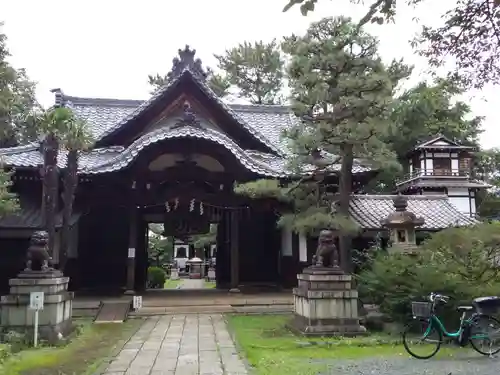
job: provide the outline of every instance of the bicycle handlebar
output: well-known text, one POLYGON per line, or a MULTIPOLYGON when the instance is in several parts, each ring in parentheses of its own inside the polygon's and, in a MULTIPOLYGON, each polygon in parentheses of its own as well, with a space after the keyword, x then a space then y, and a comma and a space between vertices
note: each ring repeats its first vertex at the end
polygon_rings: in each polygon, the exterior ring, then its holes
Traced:
POLYGON ((439 294, 432 292, 429 296, 429 301, 433 303, 438 302, 440 302, 447 303, 450 298, 449 296, 439 294))

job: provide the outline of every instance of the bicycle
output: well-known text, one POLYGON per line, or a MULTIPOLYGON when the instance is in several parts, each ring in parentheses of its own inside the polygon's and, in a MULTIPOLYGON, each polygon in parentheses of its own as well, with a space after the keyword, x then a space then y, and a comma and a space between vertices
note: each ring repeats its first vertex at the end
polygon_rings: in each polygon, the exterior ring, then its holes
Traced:
POLYGON ((471 306, 460 306, 456 309, 462 313, 459 328, 456 332, 448 332, 444 325, 435 313, 436 306, 441 303, 446 304, 450 297, 432 292, 428 297, 429 302, 412 302, 412 311, 413 319, 407 324, 403 333, 403 344, 407 352, 412 356, 418 359, 428 359, 437 354, 443 342, 443 336, 454 340, 464 348, 469 342, 475 351, 483 355, 491 356, 500 352, 500 321, 488 314, 500 307, 500 297, 484 297, 474 299, 471 306), (409 345, 414 343, 410 340, 413 334, 417 334, 417 348, 431 348, 430 354, 419 354, 409 345), (485 350, 483 346, 486 342, 489 350, 485 350), (466 316, 472 311, 471 317, 466 316), (497 347, 492 349, 495 342, 497 347))

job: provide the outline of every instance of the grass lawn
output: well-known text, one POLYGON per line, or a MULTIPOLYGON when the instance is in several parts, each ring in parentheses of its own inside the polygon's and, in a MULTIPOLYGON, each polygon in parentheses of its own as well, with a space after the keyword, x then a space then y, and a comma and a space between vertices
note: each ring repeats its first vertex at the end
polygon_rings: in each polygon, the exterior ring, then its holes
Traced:
POLYGON ((174 289, 181 284, 182 280, 178 279, 179 280, 174 280, 168 279, 165 281, 164 288, 165 289, 174 289))
POLYGON ((216 288, 216 283, 213 281, 205 281, 205 283, 204 287, 208 289, 212 289, 216 288))
MULTIPOLYGON (((355 338, 308 338, 292 334, 285 326, 291 315, 232 315, 227 317, 230 328, 249 362, 256 370, 256 375, 282 375, 286 374, 307 375, 317 374, 325 371, 327 364, 321 360, 350 359, 378 356, 409 356, 400 343, 400 337, 378 334, 355 338)), ((437 357, 452 355, 455 349, 451 348, 442 348, 437 357)))
POLYGON ((42 347, 35 349, 27 349, 11 356, 0 366, 0 375, 60 375, 64 374, 79 375, 93 375, 109 356, 127 340, 143 324, 141 319, 131 319, 122 324, 92 324, 87 321, 83 323, 80 335, 76 337, 66 346, 52 347, 42 347))

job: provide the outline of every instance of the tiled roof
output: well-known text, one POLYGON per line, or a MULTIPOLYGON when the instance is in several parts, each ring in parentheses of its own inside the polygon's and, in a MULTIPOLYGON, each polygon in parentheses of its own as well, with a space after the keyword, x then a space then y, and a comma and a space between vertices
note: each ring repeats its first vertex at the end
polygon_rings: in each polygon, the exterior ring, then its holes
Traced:
MULTIPOLYGON (((34 230, 43 228, 42 214, 41 210, 33 205, 22 208, 15 214, 11 214, 0 217, 0 228, 7 229, 32 229, 34 230)), ((59 212, 56 216, 56 227, 58 228, 62 226, 62 212, 59 212)), ((70 222, 70 225, 74 225, 80 216, 80 213, 74 213, 70 222)))
MULTIPOLYGON (((144 101, 136 100, 127 100, 92 98, 82 98, 70 96, 66 96, 67 103, 78 116, 88 124, 94 139, 100 139, 116 130, 126 119, 132 118, 134 112, 143 107, 144 101)), ((282 140, 281 135, 285 129, 290 128, 295 125, 298 120, 288 106, 272 105, 260 105, 224 104, 240 122, 253 129, 257 129, 272 147, 272 149, 277 149, 282 154, 288 153, 286 145, 282 140)))
MULTIPOLYGON (((266 142, 279 151, 279 155, 250 150, 243 150, 237 144, 224 134, 213 130, 201 132, 194 128, 176 129, 162 128, 144 135, 126 149, 121 146, 116 146, 94 149, 89 152, 82 152, 79 163, 80 173, 94 174, 118 170, 123 168, 136 157, 139 151, 150 144, 166 139, 191 137, 211 140, 225 147, 232 152, 245 167, 252 171, 268 177, 282 177, 292 175, 287 169, 286 154, 289 154, 287 147, 281 136, 284 129, 293 126, 298 121, 288 106, 258 105, 223 105, 248 128, 259 129, 259 137, 265 135, 266 142), (117 163, 114 167, 111 163, 117 163)), ((97 99, 81 98, 66 96, 66 104, 70 106, 76 114, 88 123, 94 138, 99 139, 111 133, 128 119, 132 118, 139 109, 144 107, 146 102, 135 100, 97 99)), ((42 164, 43 160, 37 142, 28 145, 0 150, 0 161, 8 166, 19 167, 35 167, 42 164)), ((352 172, 357 173, 371 171, 368 167, 356 161, 352 172)), ((65 167, 67 151, 61 150, 58 161, 59 167, 65 167)), ((340 170, 340 165, 333 165, 329 170, 336 171, 340 170)))
POLYGON ((433 137, 432 137, 420 142, 412 149, 413 151, 421 149, 431 148, 442 149, 459 149, 470 150, 475 148, 464 144, 461 144, 442 135, 439 134, 433 137), (439 140, 448 144, 444 145, 436 144, 439 140))
MULTIPOLYGON (((100 132, 99 137, 101 139, 115 132, 137 117, 163 97, 183 80, 188 79, 196 84, 205 95, 217 103, 222 108, 226 111, 226 113, 239 123, 251 134, 257 139, 272 150, 280 154, 283 152, 262 133, 260 128, 250 124, 221 99, 210 88, 205 81, 199 78, 198 75, 194 74, 186 67, 183 72, 169 83, 163 86, 159 89, 147 100, 142 102, 137 106, 131 110, 127 111, 124 117, 119 118, 110 126, 100 132)), ((72 107, 78 115, 78 110, 74 102, 76 98, 65 97, 66 104, 72 107)))
MULTIPOLYGON (((454 226, 464 226, 476 224, 477 221, 461 213, 451 204, 446 196, 414 196, 408 195, 408 205, 407 210, 414 213, 417 217, 421 217, 425 220, 424 225, 418 228, 424 230, 436 230, 454 226)), ((354 195, 350 202, 350 212, 354 220, 364 229, 381 229, 380 220, 384 219, 391 213, 395 211, 393 201, 396 196, 390 195, 354 195)))
MULTIPOLYGON (((39 145, 35 144, 29 144, 29 145, 3 149, 0 149, 0 162, 7 166, 18 167, 24 167, 33 168, 43 164, 43 157, 39 149, 39 145)), ((105 148, 95 149, 88 152, 82 152, 79 161, 80 171, 93 168, 106 163, 106 162, 115 157, 124 151, 124 147, 111 147, 105 148)), ((65 167, 67 152, 64 150, 60 150, 58 157, 58 166, 61 168, 65 167)))
MULTIPOLYGON (((193 138, 209 140, 219 144, 231 152, 246 169, 264 176, 275 177, 285 177, 287 174, 282 166, 282 163, 267 163, 251 156, 244 150, 240 148, 237 144, 224 134, 213 129, 200 129, 190 126, 184 126, 184 127, 172 129, 158 128, 146 134, 139 138, 125 150, 100 165, 93 166, 82 170, 83 173, 94 174, 116 171, 126 167, 135 159, 141 150, 150 145, 166 139, 184 138, 188 137, 193 138)), ((274 158, 278 159, 280 158, 273 155, 274 158)))

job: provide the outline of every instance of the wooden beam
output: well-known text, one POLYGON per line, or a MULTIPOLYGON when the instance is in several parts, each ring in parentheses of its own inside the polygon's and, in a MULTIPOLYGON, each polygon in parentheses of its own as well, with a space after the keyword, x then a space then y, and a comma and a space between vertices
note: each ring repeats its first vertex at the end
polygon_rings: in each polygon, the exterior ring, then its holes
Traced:
POLYGON ((238 212, 235 209, 230 212, 230 256, 231 278, 231 292, 239 292, 239 228, 238 212))

